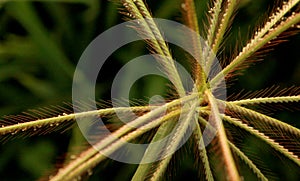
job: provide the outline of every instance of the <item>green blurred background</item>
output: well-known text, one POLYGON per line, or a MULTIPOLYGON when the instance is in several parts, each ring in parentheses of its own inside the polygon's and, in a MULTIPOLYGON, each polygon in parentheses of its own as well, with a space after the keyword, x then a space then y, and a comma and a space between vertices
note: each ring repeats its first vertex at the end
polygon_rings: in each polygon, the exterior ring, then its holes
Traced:
MULTIPOLYGON (((124 18, 119 13, 121 5, 103 0, 31 0, 7 1, 0 0, 0 115, 19 114, 24 111, 54 105, 63 105, 63 102, 71 102, 72 76, 81 54, 89 43, 100 33, 117 24, 123 22, 124 18)), ((46 135, 30 137, 24 137, 12 139, 0 145, 0 180, 35 180, 46 175, 56 167, 62 164, 67 153, 70 148, 80 149, 82 139, 80 133, 76 132, 76 125, 73 130, 67 130, 61 134, 57 132, 46 135)), ((238 92, 243 89, 250 91, 269 87, 275 84, 284 87, 300 84, 300 35, 288 39, 289 41, 275 47, 274 50, 265 54, 264 61, 249 69, 237 80, 235 85, 228 88, 228 93, 238 92)), ((223 52, 228 59, 234 48, 238 42, 239 47, 244 44, 256 25, 261 25, 268 12, 272 9, 274 2, 269 0, 256 1, 246 0, 241 0, 240 8, 228 35, 226 46, 223 52)), ((110 87, 114 76, 121 66, 131 59, 139 55, 147 54, 147 50, 141 41, 121 48, 107 62, 99 74, 102 76, 98 81, 96 98, 110 100, 110 87)), ((129 180, 136 165, 129 165, 108 161, 98 167, 90 180, 129 180)), ((150 97, 155 94, 166 95, 166 81, 158 77, 151 76, 137 82, 131 91, 132 98, 150 97)), ((164 0, 160 1, 148 0, 147 2, 152 12, 155 17, 170 19, 181 22, 180 0, 164 0)), ((176 175, 170 179, 181 180, 188 177, 196 179, 197 172, 194 168, 193 157, 187 155, 179 160, 181 164, 175 169, 176 175)), ((274 115, 300 128, 299 113, 292 113, 280 112, 274 115)), ((299 169, 289 171, 284 168, 274 166, 275 171, 279 174, 276 170, 282 170, 283 178, 290 180, 300 179, 299 169)), ((197 1, 199 16, 203 18, 202 23, 206 23, 204 19, 207 8, 207 1, 197 1)), ((253 147, 253 151, 260 151, 260 148, 253 147)), ((181 63, 183 58, 179 56, 177 60, 181 63)), ((180 151, 184 153, 186 147, 180 151)), ((270 157, 270 164, 274 158, 270 157)))

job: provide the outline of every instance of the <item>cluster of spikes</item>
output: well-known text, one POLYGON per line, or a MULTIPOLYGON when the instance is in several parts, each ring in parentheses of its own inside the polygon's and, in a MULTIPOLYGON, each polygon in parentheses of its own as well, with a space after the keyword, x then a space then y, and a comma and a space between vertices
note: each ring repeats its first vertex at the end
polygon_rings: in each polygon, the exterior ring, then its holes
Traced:
POLYGON ((273 178, 268 169, 261 165, 257 155, 248 151, 242 141, 246 137, 251 136, 267 145, 280 157, 286 158, 300 169, 300 129, 270 116, 265 113, 273 112, 277 109, 293 110, 299 106, 300 98, 300 88, 295 86, 290 88, 282 89, 278 87, 273 87, 260 91, 244 94, 235 94, 224 100, 219 99, 214 93, 214 87, 218 88, 223 77, 227 82, 252 63, 260 51, 280 42, 285 32, 299 27, 300 19, 299 4, 300 0, 292 0, 284 1, 281 6, 266 21, 262 27, 258 28, 246 45, 230 60, 220 60, 222 64, 222 70, 213 73, 213 77, 208 80, 206 72, 214 67, 214 57, 210 54, 218 54, 225 35, 238 5, 238 0, 215 0, 211 3, 212 7, 207 15, 208 25, 204 35, 199 32, 199 25, 194 0, 183 0, 181 6, 186 26, 205 38, 205 42, 210 48, 212 53, 204 51, 198 38, 190 37, 194 51, 195 59, 205 63, 201 64, 194 60, 190 60, 193 66, 194 90, 186 93, 166 42, 158 41, 164 39, 156 23, 152 20, 152 16, 144 2, 140 0, 120 0, 123 7, 122 13, 129 19, 147 19, 133 26, 140 35, 147 34, 154 38, 147 40, 151 52, 160 55, 171 58, 167 59, 160 58, 156 59, 162 66, 164 71, 174 85, 176 92, 175 99, 161 105, 150 106, 146 105, 139 105, 130 107, 104 108, 89 112, 75 113, 70 110, 71 105, 33 110, 18 116, 8 116, 0 120, 0 128, 1 142, 17 135, 25 135, 46 134, 53 131, 64 130, 76 122, 76 118, 94 116, 112 118, 117 111, 128 112, 134 112, 139 116, 127 124, 116 127, 111 135, 101 137, 96 144, 98 148, 89 147, 49 177, 51 181, 79 179, 90 174, 92 169, 107 158, 106 156, 121 148, 124 141, 130 142, 151 131, 155 133, 150 138, 151 143, 168 136, 172 130, 176 130, 171 138, 158 151, 150 146, 145 153, 144 158, 157 157, 158 162, 139 165, 131 180, 150 180, 154 181, 162 179, 174 153, 168 156, 163 153, 177 149, 187 132, 192 132, 191 138, 200 173, 207 180, 218 180, 222 178, 232 181, 240 180, 242 176, 239 164, 244 163, 259 180, 267 180, 273 178), (213 146, 204 147, 206 141, 202 134, 206 127, 216 134, 212 141, 213 146), (184 114, 184 119, 179 121, 180 114, 184 114), (167 110, 165 114, 159 115, 163 110, 167 110))

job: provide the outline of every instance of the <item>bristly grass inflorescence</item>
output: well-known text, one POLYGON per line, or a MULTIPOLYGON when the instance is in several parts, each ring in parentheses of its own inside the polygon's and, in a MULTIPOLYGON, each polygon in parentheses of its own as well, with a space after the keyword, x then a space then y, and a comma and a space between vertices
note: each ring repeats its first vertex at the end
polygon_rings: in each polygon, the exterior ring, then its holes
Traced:
MULTIPOLYGON (((157 158, 155 162, 138 165, 136 170, 132 176, 132 180, 138 181, 143 180, 162 180, 175 154, 167 155, 170 150, 175 152, 187 133, 191 131, 191 136, 189 140, 193 147, 192 153, 196 159, 200 177, 205 180, 228 180, 233 181, 242 180, 244 171, 248 169, 259 180, 272 180, 273 176, 270 170, 261 164, 261 160, 242 140, 249 138, 261 142, 280 158, 288 160, 287 164, 300 170, 300 129, 267 114, 278 109, 299 110, 300 94, 300 87, 296 86, 282 89, 276 86, 259 91, 241 95, 240 91, 224 100, 214 93, 218 89, 224 89, 224 81, 229 82, 236 79, 241 72, 261 58, 255 58, 263 51, 278 44, 282 39, 295 34, 299 30, 300 22, 300 0, 292 0, 282 1, 261 27, 258 27, 245 45, 238 45, 233 57, 222 58, 223 45, 239 6, 239 0, 213 0, 208 3, 210 7, 205 20, 198 18, 195 0, 182 0, 182 4, 178 5, 182 8, 183 23, 192 30, 203 37, 203 41, 198 36, 186 37, 187 42, 192 48, 194 58, 188 57, 187 61, 191 65, 194 84, 191 92, 186 92, 184 85, 168 44, 164 39, 165 32, 161 31, 150 11, 143 0, 120 0, 122 14, 129 20, 138 20, 139 23, 131 25, 140 36, 146 35, 152 38, 146 40, 150 52, 161 56, 156 59, 172 84, 173 92, 172 99, 162 104, 154 105, 137 105, 129 107, 103 107, 97 110, 84 112, 73 112, 65 106, 32 110, 22 115, 16 116, 7 116, 2 118, 0 130, 1 140, 5 141, 17 135, 31 135, 46 134, 54 131, 63 130, 75 123, 77 118, 93 117, 110 118, 115 119, 117 111, 125 113, 134 112, 138 117, 127 124, 117 125, 112 134, 108 136, 100 135, 93 147, 89 147, 70 160, 48 178, 53 181, 79 179, 85 176, 90 176, 94 168, 105 160, 107 156, 119 150, 125 142, 133 142, 149 133, 148 140, 152 143, 164 138, 174 130, 173 137, 158 148, 148 147, 142 159, 157 158), (204 129, 216 134, 209 144, 206 139, 204 129), (216 71, 216 61, 220 61, 222 69, 216 71), (182 114, 185 116, 183 121, 179 121, 182 114), (297 105, 292 107, 287 106, 290 104, 297 105), (163 110, 166 114, 160 114, 163 110)), ((87 107, 89 103, 79 103, 87 107)))

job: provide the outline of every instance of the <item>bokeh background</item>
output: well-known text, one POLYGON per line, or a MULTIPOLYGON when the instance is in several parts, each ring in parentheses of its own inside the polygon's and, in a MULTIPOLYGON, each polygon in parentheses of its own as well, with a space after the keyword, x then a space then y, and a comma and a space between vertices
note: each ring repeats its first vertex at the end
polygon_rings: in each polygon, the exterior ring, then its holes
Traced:
MULTIPOLYGON (((29 109, 61 105, 65 102, 71 103, 72 77, 77 63, 86 46, 100 33, 115 25, 124 21, 124 17, 118 13, 123 10, 119 4, 104 0, 30 0, 6 1, 0 0, 0 116, 18 114, 29 109)), ((0 181, 23 180, 36 180, 42 177, 46 178, 51 171, 63 164, 70 150, 75 152, 81 150, 84 140, 75 125, 71 129, 65 130, 64 133, 56 132, 45 135, 11 139, 0 145, 0 181)), ((288 41, 274 47, 272 51, 266 52, 263 57, 264 61, 258 63, 244 72, 228 90, 228 94, 243 90, 251 91, 278 85, 285 87, 300 84, 300 34, 287 38, 288 41)), ((266 0, 257 1, 241 0, 240 6, 227 37, 222 57, 230 58, 236 46, 240 48, 247 40, 258 25, 260 26, 275 5, 274 1, 266 0)), ((137 42, 123 47, 112 55, 99 74, 96 98, 109 101, 111 83, 116 72, 127 62, 134 57, 148 53, 143 42, 137 42)), ((90 180, 130 180, 136 165, 129 165, 108 161, 96 168, 90 180)), ((168 92, 165 79, 154 76, 149 76, 137 82, 130 92, 132 98, 145 99, 155 94, 166 95, 168 92)), ((159 1, 147 0, 154 17, 171 19, 182 23, 180 0, 163 0, 159 1)), ((193 155, 187 154, 188 146, 180 150, 182 156, 178 156, 179 164, 172 164, 174 174, 170 174, 172 180, 181 180, 187 178, 196 180, 197 172, 194 167, 193 155)), ((279 162, 275 162, 278 158, 262 151, 262 156, 268 160, 268 164, 279 178, 288 178, 285 180, 300 180, 300 171, 296 169, 282 168, 279 162)), ((295 126, 300 128, 300 119, 299 112, 289 113, 282 111, 273 115, 295 126)), ((197 2, 198 14, 201 19, 201 24, 206 22, 204 12, 207 11, 208 3, 204 1, 197 2)), ((253 145, 253 152, 260 152, 262 148, 255 144, 248 142, 253 145)), ((178 61, 184 63, 185 59, 178 54, 178 61)), ((206 27, 202 27, 203 32, 206 27)))

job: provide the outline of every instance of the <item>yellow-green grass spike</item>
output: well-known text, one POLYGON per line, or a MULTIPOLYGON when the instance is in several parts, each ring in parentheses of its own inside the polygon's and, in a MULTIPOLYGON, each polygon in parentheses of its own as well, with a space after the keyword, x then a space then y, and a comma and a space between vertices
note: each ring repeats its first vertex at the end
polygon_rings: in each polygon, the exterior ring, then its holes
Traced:
MULTIPOLYGON (((206 149, 204 144, 203 137, 200 126, 197 120, 195 131, 194 129, 195 138, 197 141, 197 148, 199 152, 200 156, 201 159, 204 166, 205 172, 206 180, 211 181, 213 181, 214 180, 211 168, 210 167, 209 159, 207 153, 206 149)), ((203 125, 206 125, 207 121, 203 118, 200 116, 199 115, 198 120, 201 122, 206 123, 203 125)))
POLYGON ((227 108, 232 111, 237 112, 243 115, 260 121, 274 126, 278 127, 283 130, 292 134, 300 138, 300 129, 297 128, 290 125, 279 120, 257 112, 252 110, 229 102, 225 102, 227 108))
MULTIPOLYGON (((245 162, 250 169, 256 174, 258 178, 265 181, 266 180, 268 180, 263 174, 251 160, 238 148, 229 140, 228 139, 228 143, 232 151, 245 162)), ((212 131, 215 131, 215 128, 211 126, 208 122, 208 121, 201 117, 202 118, 198 120, 206 127, 206 128, 212 131)), ((201 112, 207 115, 211 114, 210 113, 209 111, 205 111, 199 110, 201 112)))
MULTIPOLYGON (((159 114, 161 114, 167 108, 180 105, 182 103, 188 102, 189 101, 195 99, 196 95, 189 95, 191 96, 187 96, 182 99, 178 99, 168 103, 163 106, 157 108, 132 121, 115 131, 112 135, 108 136, 102 140, 93 147, 95 147, 99 150, 105 149, 107 147, 117 140, 117 138, 119 138, 140 125, 146 123, 159 114)), ((72 170, 73 170, 77 167, 82 164, 93 156, 97 152, 95 149, 91 149, 80 157, 65 167, 63 167, 55 178, 62 178, 66 176, 67 175, 71 174, 72 170)))
MULTIPOLYGON (((53 117, 40 119, 35 120, 26 122, 22 122, 22 120, 18 120, 18 116, 17 115, 15 119, 12 117, 9 119, 14 122, 19 122, 16 124, 8 125, 4 125, 0 126, 0 135, 12 134, 16 134, 21 132, 30 131, 31 129, 35 130, 40 129, 45 126, 58 126, 69 121, 73 121, 75 124, 75 118, 82 118, 92 116, 99 116, 101 117, 115 114, 115 111, 141 111, 143 112, 148 111, 152 108, 151 107, 145 106, 140 106, 136 107, 130 107, 109 108, 91 111, 77 113, 73 113, 69 114, 63 113, 59 115, 53 117)), ((0 119, 0 123, 1 125, 1 121, 0 119)))
POLYGON ((173 83, 178 93, 181 97, 185 96, 186 93, 182 82, 174 62, 170 51, 163 37, 146 6, 142 0, 122 0, 124 6, 130 13, 136 19, 141 19, 140 24, 137 26, 141 26, 141 28, 136 28, 139 33, 149 35, 154 38, 152 38, 147 41, 150 47, 154 49, 159 55, 163 56, 163 58, 158 58, 158 60, 161 64, 166 72, 166 74, 171 82, 173 83))
POLYGON ((211 82, 212 85, 218 84, 221 79, 225 76, 227 76, 230 72, 234 70, 245 61, 254 53, 265 45, 270 41, 275 38, 283 32, 290 28, 292 26, 300 22, 300 13, 293 13, 292 15, 288 17, 285 21, 283 21, 277 26, 270 31, 263 37, 255 41, 252 39, 242 50, 231 62, 230 64, 226 66, 223 70, 214 77, 211 82))
POLYGON ((237 147, 232 143, 233 142, 228 141, 229 144, 231 149, 241 160, 247 164, 247 165, 260 180, 264 181, 268 181, 268 180, 252 161, 237 147))
POLYGON ((245 130, 251 134, 255 136, 266 143, 270 146, 277 151, 281 153, 286 157, 297 164, 299 167, 300 165, 300 161, 298 157, 275 141, 257 130, 242 122, 236 119, 232 118, 228 116, 223 116, 223 119, 230 124, 234 125, 245 130))
MULTIPOLYGON (((188 130, 189 127, 194 124, 195 118, 196 120, 195 114, 196 108, 198 105, 198 101, 192 103, 192 105, 189 104, 191 103, 187 103, 183 108, 187 107, 189 111, 187 115, 183 114, 184 118, 180 117, 181 120, 177 123, 179 124, 176 129, 174 135, 170 135, 172 136, 170 142, 167 146, 164 151, 166 153, 171 153, 175 152, 178 147, 178 146, 188 130)), ((152 175, 150 179, 152 181, 156 181, 160 180, 168 165, 172 157, 172 155, 168 155, 168 156, 161 160, 158 164, 155 171, 152 175)))
POLYGON ((294 96, 284 96, 272 97, 254 98, 240 100, 232 101, 228 101, 233 104, 242 106, 245 105, 265 104, 270 103, 283 103, 296 102, 300 102, 300 96, 298 95, 294 96))
MULTIPOLYGON (((153 173, 153 166, 157 163, 147 163, 145 164, 139 164, 139 165, 132 178, 132 181, 136 181, 145 180, 152 171, 153 173)), ((159 128, 158 127, 157 134, 156 133, 151 141, 151 143, 152 143, 162 139, 161 135, 167 135, 172 131, 173 127, 167 127, 163 125, 167 123, 168 122, 164 122, 159 128)), ((146 161, 146 157, 158 158, 159 157, 158 153, 161 152, 162 147, 166 145, 163 145, 159 147, 148 147, 146 151, 142 160, 142 163, 145 159, 146 161)), ((177 120, 173 120, 171 121, 175 121, 177 120)))
POLYGON ((100 162, 107 158, 105 155, 109 155, 121 147, 124 143, 136 138, 141 135, 150 130, 160 125, 164 122, 170 120, 174 117, 178 116, 181 112, 180 110, 176 110, 171 112, 164 116, 152 121, 141 127, 121 137, 117 140, 109 144, 110 145, 103 146, 101 141, 92 148, 89 149, 85 152, 81 154, 82 156, 73 161, 68 165, 62 169, 57 172, 58 173, 49 180, 53 181, 70 180, 75 179, 85 173, 91 169, 100 162), (102 148, 99 151, 94 149, 94 147, 98 148, 102 148))
POLYGON ((224 38, 224 35, 230 23, 230 20, 233 14, 237 4, 237 0, 227 0, 227 6, 224 13, 220 23, 219 29, 218 29, 216 34, 215 37, 214 41, 212 45, 212 51, 216 54, 219 48, 221 43, 224 38))
MULTIPOLYGON (((222 9, 221 8, 221 7, 223 0, 215 0, 213 6, 209 11, 211 17, 209 20, 209 27, 207 35, 207 46, 208 44, 209 48, 212 48, 213 44, 214 38, 216 35, 218 29, 217 28, 219 25, 219 17, 222 9)), ((211 50, 205 50, 207 51, 203 54, 206 55, 208 55, 208 58, 206 62, 207 62, 205 66, 207 72, 209 72, 213 63, 214 59, 214 58, 213 54, 216 52, 211 52, 211 50)))

